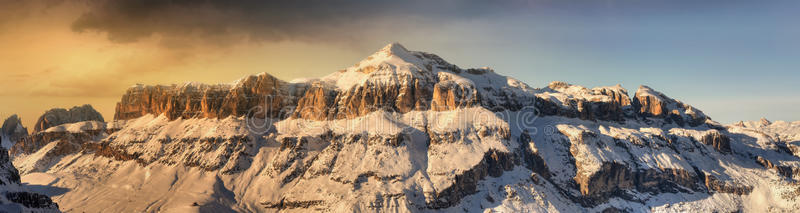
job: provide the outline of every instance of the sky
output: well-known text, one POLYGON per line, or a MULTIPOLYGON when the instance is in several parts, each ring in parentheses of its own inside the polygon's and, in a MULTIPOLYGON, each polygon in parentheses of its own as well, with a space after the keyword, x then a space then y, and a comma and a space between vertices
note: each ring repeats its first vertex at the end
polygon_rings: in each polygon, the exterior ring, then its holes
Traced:
POLYGON ((43 112, 54 107, 68 108, 90 103, 108 120, 112 120, 115 105, 127 88, 135 84, 179 84, 184 82, 227 83, 251 74, 266 72, 285 80, 320 77, 352 65, 389 43, 399 42, 409 49, 434 53, 461 67, 491 67, 498 73, 519 79, 533 87, 543 87, 553 80, 591 87, 621 84, 632 95, 640 85, 646 85, 702 110, 716 121, 728 123, 765 117, 771 120, 800 120, 800 23, 800 1, 678 0, 537 0, 487 1, 483 0, 401 1, 374 0, 370 1, 312 0, 285 1, 89 0, 68 1, 46 0, 17 1, 0 0, 0 118, 19 113, 25 126, 32 126, 43 112))

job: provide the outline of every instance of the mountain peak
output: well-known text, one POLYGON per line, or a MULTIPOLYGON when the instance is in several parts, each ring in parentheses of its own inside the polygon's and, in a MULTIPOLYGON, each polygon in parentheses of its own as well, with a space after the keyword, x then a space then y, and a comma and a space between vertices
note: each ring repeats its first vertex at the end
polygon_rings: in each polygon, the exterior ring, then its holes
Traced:
POLYGON ((330 83, 341 89, 346 89, 370 79, 387 78, 392 78, 390 76, 400 73, 414 75, 414 73, 425 69, 426 59, 421 52, 410 51, 400 44, 395 42, 386 45, 374 53, 352 66, 338 72, 333 73, 325 77, 321 78, 322 81, 330 83))
POLYGON ((370 64, 374 64, 376 62, 384 62, 392 64, 396 64, 399 62, 412 63, 412 64, 418 61, 418 58, 413 55, 415 54, 404 47, 404 46, 396 42, 388 44, 379 50, 360 62, 356 67, 360 67, 360 65, 370 64))
POLYGON ((380 53, 384 53, 393 55, 400 54, 408 54, 409 52, 409 50, 407 49, 401 44, 397 42, 393 42, 384 46, 379 52, 380 53))

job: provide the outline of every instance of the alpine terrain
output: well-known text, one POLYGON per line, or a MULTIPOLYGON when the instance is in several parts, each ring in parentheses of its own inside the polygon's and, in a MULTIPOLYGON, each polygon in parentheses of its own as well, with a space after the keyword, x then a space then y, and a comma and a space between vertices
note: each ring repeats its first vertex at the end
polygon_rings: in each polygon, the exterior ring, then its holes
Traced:
POLYGON ((431 53, 411 51, 394 42, 354 65, 321 78, 284 81, 265 73, 248 76, 229 84, 134 85, 118 101, 113 120, 107 121, 89 105, 47 111, 29 132, 14 115, 2 125, 3 152, 0 156, 0 208, 36 211, 95 212, 438 212, 737 212, 794 212, 800 208, 800 122, 745 121, 730 125, 720 124, 696 108, 643 85, 631 93, 619 85, 591 88, 556 81, 538 89, 488 68, 462 69, 431 53))

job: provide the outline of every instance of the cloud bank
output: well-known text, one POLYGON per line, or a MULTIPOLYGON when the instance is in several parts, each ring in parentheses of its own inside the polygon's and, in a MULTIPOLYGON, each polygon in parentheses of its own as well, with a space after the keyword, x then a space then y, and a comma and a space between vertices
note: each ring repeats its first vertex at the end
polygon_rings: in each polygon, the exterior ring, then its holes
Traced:
POLYGON ((282 41, 287 40, 310 41, 323 41, 360 40, 379 30, 413 30, 413 26, 429 26, 443 23, 451 19, 476 17, 493 14, 502 9, 511 9, 510 5, 521 3, 508 2, 498 3, 474 0, 466 1, 424 1, 420 0, 404 1, 377 0, 371 1, 322 0, 276 1, 237 0, 229 1, 155 0, 120 0, 118 1, 96 1, 89 3, 88 10, 73 22, 71 27, 74 32, 98 31, 105 32, 111 41, 122 43, 134 42, 144 38, 156 35, 166 38, 199 38, 207 42, 222 43, 244 39, 251 41, 282 41))

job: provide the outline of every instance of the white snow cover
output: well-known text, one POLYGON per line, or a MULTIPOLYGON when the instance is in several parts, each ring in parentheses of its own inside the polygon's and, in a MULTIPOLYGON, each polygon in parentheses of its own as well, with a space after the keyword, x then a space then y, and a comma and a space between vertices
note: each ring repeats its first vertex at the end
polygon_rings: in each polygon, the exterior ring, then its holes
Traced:
POLYGON ((800 141, 800 121, 789 122, 785 121, 777 121, 771 122, 765 119, 760 120, 762 121, 742 121, 741 124, 745 126, 741 127, 737 125, 729 125, 729 127, 734 128, 744 128, 751 129, 762 132, 776 138, 786 142, 800 141))
POLYGON ((87 130, 103 130, 106 126, 106 122, 96 121, 84 121, 80 122, 64 124, 48 128, 43 132, 69 132, 73 133, 84 132, 87 130))
POLYGON ((341 90, 346 90, 356 85, 361 85, 368 80, 386 83, 393 81, 392 74, 397 75, 418 75, 424 69, 418 66, 424 64, 422 60, 414 55, 398 43, 393 43, 386 46, 377 52, 353 66, 341 71, 334 73, 322 78, 321 80, 332 84, 341 90))

